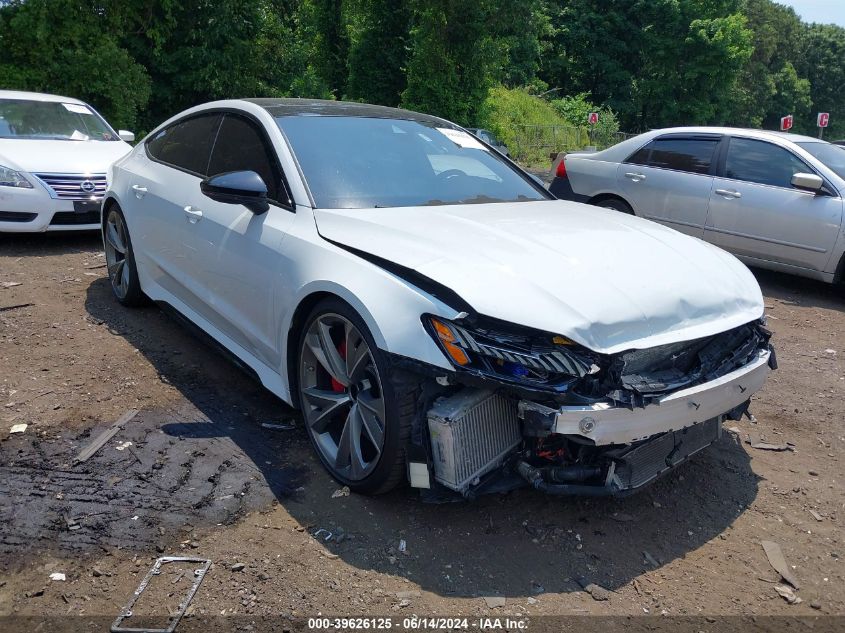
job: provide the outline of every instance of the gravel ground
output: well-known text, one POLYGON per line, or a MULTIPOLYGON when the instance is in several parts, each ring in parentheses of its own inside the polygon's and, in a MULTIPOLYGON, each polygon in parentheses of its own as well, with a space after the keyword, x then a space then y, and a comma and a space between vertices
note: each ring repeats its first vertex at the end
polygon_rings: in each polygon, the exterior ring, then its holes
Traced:
MULTIPOLYGON (((125 310, 111 298, 97 235, 0 236, 0 616, 85 616, 65 621, 116 617, 158 555, 198 556, 213 563, 178 630, 195 630, 205 614, 233 624, 264 616, 365 615, 521 616, 562 615, 842 615, 845 610, 842 537, 845 514, 842 457, 845 444, 845 291, 788 276, 755 270, 764 292, 780 366, 751 404, 755 420, 727 422, 721 441, 642 493, 624 500, 553 499, 528 490, 450 505, 424 505, 409 488, 376 498, 334 496, 339 486, 323 472, 312 453, 298 416, 156 307, 125 310), (775 590, 779 580, 760 544, 763 540, 778 542, 799 586, 799 603, 791 604, 775 590), (140 411, 89 460, 75 464, 78 452, 129 409, 140 411), (752 448, 746 441, 752 436, 791 448, 780 453, 752 448), (262 422, 295 421, 294 430, 270 430, 262 422), (23 434, 8 433, 15 424, 28 424, 23 434), (586 582, 607 590, 587 593, 586 582), (65 574, 65 581, 49 579, 56 571, 65 574)), ((135 612, 159 615, 175 607, 192 574, 175 566, 158 580, 156 597, 135 612)))

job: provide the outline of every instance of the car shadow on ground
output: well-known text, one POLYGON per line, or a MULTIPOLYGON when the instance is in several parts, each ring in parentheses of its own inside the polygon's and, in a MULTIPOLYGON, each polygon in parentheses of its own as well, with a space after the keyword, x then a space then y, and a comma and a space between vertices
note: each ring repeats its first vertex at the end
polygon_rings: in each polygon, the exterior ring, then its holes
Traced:
POLYGON ((55 232, 29 233, 6 233, 0 232, 0 254, 7 256, 24 256, 28 257, 58 255, 77 252, 88 252, 94 249, 102 249, 102 239, 99 231, 89 231, 71 232, 57 231, 55 232))
POLYGON ((835 285, 794 275, 757 268, 751 268, 763 292, 766 296, 788 304, 839 310, 845 310, 845 285, 835 285))
MULTIPOLYGON (((297 522, 315 536, 315 548, 325 547, 350 566, 407 578, 425 590, 446 596, 528 596, 545 592, 580 591, 578 579, 586 579, 612 590, 625 585, 645 571, 685 556, 713 539, 725 538, 736 518, 746 510, 757 496, 759 479, 751 469, 747 453, 731 433, 725 432, 719 442, 640 494, 624 499, 553 498, 531 490, 485 496, 475 501, 438 505, 423 504, 413 490, 406 488, 379 497, 333 496, 340 486, 325 474, 314 456, 297 414, 156 308, 124 309, 113 300, 106 278, 91 283, 85 305, 90 315, 124 338, 154 366, 162 379, 179 391, 194 414, 168 421, 166 412, 157 412, 163 432, 179 438, 185 451, 201 439, 217 435, 236 447, 225 458, 251 460, 263 479, 252 486, 264 486, 297 522), (262 429, 260 421, 295 417, 298 427, 291 432, 262 429)), ((215 454, 203 459, 223 459, 215 454)))

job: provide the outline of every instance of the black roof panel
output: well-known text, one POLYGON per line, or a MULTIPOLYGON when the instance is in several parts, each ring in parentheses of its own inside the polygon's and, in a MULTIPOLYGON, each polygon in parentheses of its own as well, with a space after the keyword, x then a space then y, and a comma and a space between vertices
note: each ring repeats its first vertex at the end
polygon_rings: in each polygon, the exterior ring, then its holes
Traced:
POLYGON ((353 102, 311 99, 287 98, 249 98, 244 100, 260 106, 274 116, 337 116, 398 119, 408 120, 452 126, 448 121, 433 116, 397 108, 353 102))

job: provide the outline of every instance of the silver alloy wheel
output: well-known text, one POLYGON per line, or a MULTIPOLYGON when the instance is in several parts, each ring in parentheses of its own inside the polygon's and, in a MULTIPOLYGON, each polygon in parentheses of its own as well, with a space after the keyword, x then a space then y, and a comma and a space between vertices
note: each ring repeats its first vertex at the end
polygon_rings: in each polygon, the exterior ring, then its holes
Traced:
POLYGON ((122 299, 126 297, 129 288, 130 276, 130 264, 127 257, 128 251, 128 239, 125 224, 120 214, 115 210, 111 210, 107 219, 105 234, 105 251, 107 267, 110 281, 116 295, 122 299))
POLYGON ((304 338, 300 355, 299 382, 300 399, 308 431, 325 462, 341 477, 351 481, 359 481, 371 474, 378 464, 384 447, 386 413, 381 380, 371 350, 358 329, 345 317, 331 312, 318 316, 310 325, 304 338))

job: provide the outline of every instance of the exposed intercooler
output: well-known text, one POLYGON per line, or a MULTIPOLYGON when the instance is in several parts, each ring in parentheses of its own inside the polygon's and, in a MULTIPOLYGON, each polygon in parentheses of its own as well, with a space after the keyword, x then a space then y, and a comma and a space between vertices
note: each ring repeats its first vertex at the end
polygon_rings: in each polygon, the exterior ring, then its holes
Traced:
POLYGON ((497 468, 508 454, 522 441, 517 414, 517 406, 514 400, 502 397, 489 390, 465 388, 453 395, 438 399, 428 412, 428 425, 431 442, 435 479, 448 488, 463 493, 478 482, 483 475, 497 468))

